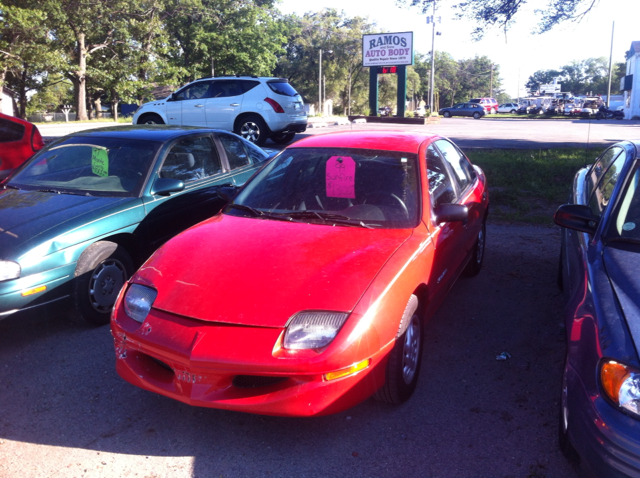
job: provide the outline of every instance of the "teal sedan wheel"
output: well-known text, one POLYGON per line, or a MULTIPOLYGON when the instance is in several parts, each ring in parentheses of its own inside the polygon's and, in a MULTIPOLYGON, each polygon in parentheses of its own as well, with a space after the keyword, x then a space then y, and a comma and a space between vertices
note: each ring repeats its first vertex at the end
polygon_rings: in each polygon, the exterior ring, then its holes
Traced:
POLYGON ((111 311, 119 292, 130 276, 133 270, 133 263, 129 254, 122 246, 110 241, 100 241, 88 247, 83 253, 79 260, 76 269, 75 288, 75 304, 78 315, 87 322, 93 325, 103 325, 109 322, 111 311))

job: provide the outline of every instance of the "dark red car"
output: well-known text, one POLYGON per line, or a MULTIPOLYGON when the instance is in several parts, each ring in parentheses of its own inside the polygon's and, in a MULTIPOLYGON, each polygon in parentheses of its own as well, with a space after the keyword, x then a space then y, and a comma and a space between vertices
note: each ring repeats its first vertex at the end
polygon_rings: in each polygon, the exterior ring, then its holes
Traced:
POLYGON ((36 126, 27 121, 0 113, 0 181, 7 176, 17 167, 27 160, 36 152, 44 147, 44 143, 41 135, 36 126))
POLYGON ((309 416, 340 412, 374 395, 379 399, 396 405, 408 399, 416 387, 421 364, 423 335, 428 322, 461 272, 471 276, 479 273, 483 261, 488 198, 485 176, 450 140, 434 135, 394 132, 349 132, 308 137, 283 150, 247 183, 223 212, 175 237, 159 249, 124 286, 114 308, 111 325, 115 343, 117 372, 129 383, 192 405, 274 415, 309 416))

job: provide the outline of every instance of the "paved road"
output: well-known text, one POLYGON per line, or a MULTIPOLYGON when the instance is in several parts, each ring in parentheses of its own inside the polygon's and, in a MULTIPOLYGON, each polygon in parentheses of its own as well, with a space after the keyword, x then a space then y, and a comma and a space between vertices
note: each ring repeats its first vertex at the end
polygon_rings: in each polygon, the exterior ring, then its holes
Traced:
MULTIPOLYGON (((573 147, 584 148, 599 147, 625 139, 640 139, 640 121, 595 120, 575 119, 537 120, 484 118, 480 120, 469 118, 442 118, 439 124, 419 126, 374 123, 338 126, 331 126, 324 128, 309 128, 306 133, 297 136, 297 138, 336 131, 353 130, 374 130, 389 129, 411 131, 429 131, 449 137, 463 148, 537 149, 542 148, 573 147)), ((97 123, 77 124, 70 123, 66 125, 43 125, 39 127, 44 137, 51 138, 67 134, 76 129, 87 129, 102 126, 110 126, 114 123, 97 123)), ((266 146, 282 149, 269 141, 266 146)))
POLYGON ((84 328, 72 325, 63 317, 0 322, 0 477, 40 478, 105 477, 342 477, 573 478, 577 476, 555 445, 560 378, 564 348, 560 317, 564 305, 554 282, 560 236, 555 229, 520 226, 489 225, 485 268, 477 278, 459 280, 428 327, 421 376, 416 393, 404 406, 392 407, 369 400, 341 414, 313 419, 286 419, 196 408, 137 389, 121 380, 114 371, 115 355, 108 327, 84 328), (495 356, 505 351, 513 355, 509 361, 496 361, 495 356))

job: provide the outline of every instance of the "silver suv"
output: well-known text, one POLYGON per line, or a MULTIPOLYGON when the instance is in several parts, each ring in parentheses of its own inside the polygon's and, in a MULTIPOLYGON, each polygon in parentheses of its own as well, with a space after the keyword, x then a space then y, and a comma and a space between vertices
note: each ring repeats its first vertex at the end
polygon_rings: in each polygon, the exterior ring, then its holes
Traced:
POLYGON ((250 141, 262 146, 269 137, 278 144, 286 144, 292 141, 296 133, 305 132, 307 125, 307 117, 302 98, 286 79, 280 78, 245 76, 202 78, 186 85, 163 100, 155 101, 143 104, 134 115, 132 124, 164 124, 202 126, 232 131, 250 141))

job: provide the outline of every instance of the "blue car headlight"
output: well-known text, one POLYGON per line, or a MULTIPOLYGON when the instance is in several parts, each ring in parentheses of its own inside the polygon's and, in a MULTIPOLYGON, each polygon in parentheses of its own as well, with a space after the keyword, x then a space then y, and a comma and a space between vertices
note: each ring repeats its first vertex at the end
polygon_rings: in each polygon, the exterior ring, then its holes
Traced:
POLYGON ((138 284, 132 284, 126 292, 124 300, 124 308, 125 312, 129 317, 138 322, 143 323, 149 313, 154 301, 157 296, 157 291, 149 287, 138 284))
POLYGON ((609 399, 620 407, 637 416, 640 416, 640 371, 628 366, 613 360, 609 360, 602 363, 600 373, 600 380, 605 394, 609 399))
POLYGON ((19 264, 15 262, 11 261, 7 261, 1 260, 0 263, 0 282, 15 279, 20 277, 21 272, 21 268, 19 264))
POLYGON ((345 313, 326 311, 305 311, 297 314, 290 320, 285 333, 284 340, 284 348, 297 350, 308 349, 319 349, 327 346, 335 337, 347 318, 349 314, 345 313))

